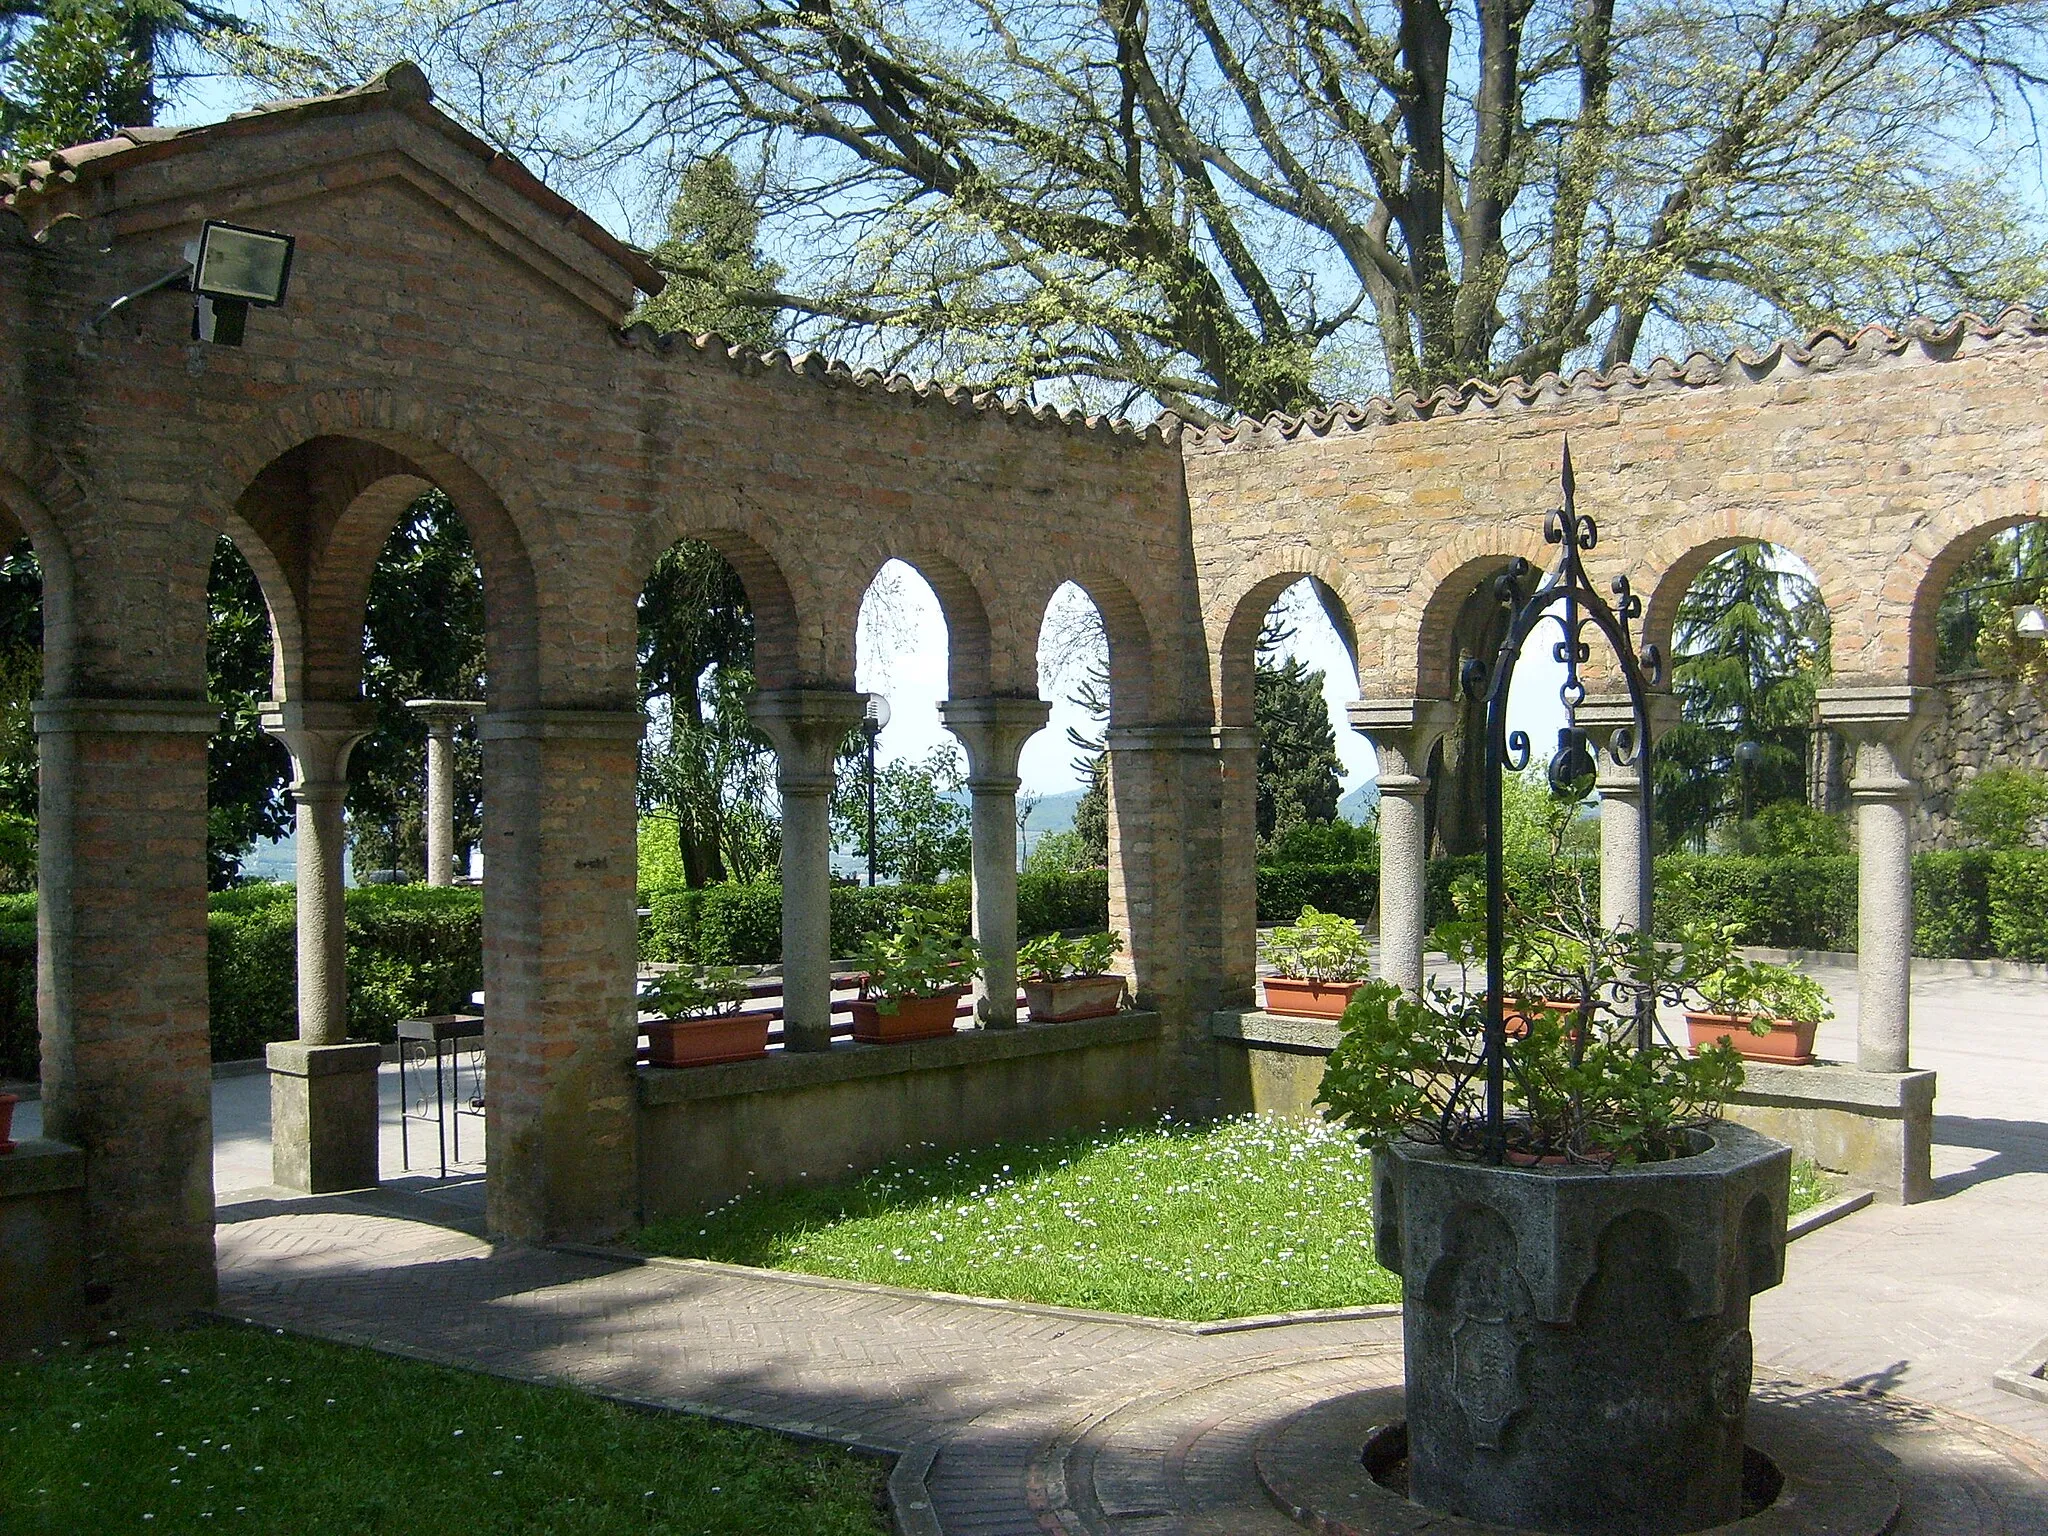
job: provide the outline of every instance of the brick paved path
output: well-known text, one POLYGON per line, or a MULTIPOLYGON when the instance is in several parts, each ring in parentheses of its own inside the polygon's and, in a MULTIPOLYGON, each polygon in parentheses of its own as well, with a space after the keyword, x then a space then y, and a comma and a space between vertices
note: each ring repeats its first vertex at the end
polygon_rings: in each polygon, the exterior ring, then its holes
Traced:
MULTIPOLYGON (((914 1454, 945 1536, 1097 1532, 1255 1536, 1293 1530, 1245 1480, 1246 1450, 1261 1428, 1306 1402, 1399 1379, 1399 1319, 1384 1317, 1218 1332, 937 1299, 702 1264, 625 1265, 599 1257, 489 1245, 469 1231, 461 1203, 388 1189, 356 1198, 241 1201, 223 1208, 219 1242, 224 1308, 240 1315, 442 1359, 914 1454)), ((1951 1461, 1992 1478, 2006 1461, 2048 1477, 2048 1407, 1990 1389, 1990 1374, 2048 1331, 2048 1127, 2041 1118, 2048 1103, 2048 989, 1959 979, 1917 983, 1916 1060, 1942 1072, 1936 1173, 1942 1198, 1914 1208, 1869 1208, 1794 1245, 1785 1286, 1758 1299, 1758 1371, 1934 1404, 1998 1425, 1945 1441, 1951 1461)), ((1853 1047, 1853 976, 1827 975, 1845 1017, 1822 1035, 1830 1055, 1853 1047)), ((1969 1529, 2048 1530, 2045 1517, 1969 1529)))

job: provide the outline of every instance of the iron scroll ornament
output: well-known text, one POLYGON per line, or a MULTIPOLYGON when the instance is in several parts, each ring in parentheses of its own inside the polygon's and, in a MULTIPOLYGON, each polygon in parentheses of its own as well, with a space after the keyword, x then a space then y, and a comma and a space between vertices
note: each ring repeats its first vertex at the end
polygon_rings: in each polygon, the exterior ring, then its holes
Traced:
MULTIPOLYGON (((1576 717, 1587 696, 1580 669, 1591 660, 1588 625, 1607 641, 1627 691, 1632 720, 1610 732, 1609 752, 1618 765, 1639 765, 1638 847, 1649 847, 1653 816, 1648 695, 1663 679, 1663 658, 1654 643, 1636 648, 1629 629, 1642 618, 1644 604, 1623 575, 1610 582, 1611 605, 1587 576, 1583 556, 1598 546, 1598 524, 1576 508, 1573 466, 1568 441, 1563 446, 1561 474, 1562 503, 1545 518, 1545 542, 1561 547, 1558 561, 1531 593, 1522 591, 1534 567, 1520 556, 1494 581, 1494 599, 1511 614, 1507 631, 1491 665, 1473 657, 1464 662, 1460 682, 1466 697, 1485 702, 1486 866, 1486 982, 1482 1060, 1486 1083, 1482 1155, 1496 1165, 1506 1159, 1505 865, 1502 772, 1525 770, 1533 756, 1527 733, 1507 729, 1507 706, 1514 673, 1529 640, 1547 618, 1561 630, 1551 654, 1566 670, 1558 695, 1567 715, 1547 770, 1553 793, 1572 800, 1583 799, 1597 772, 1588 734, 1576 717)), ((1638 993, 1635 1008, 1636 1049, 1646 1055, 1654 1047, 1656 996, 1648 990, 1638 993)), ((1638 927, 1647 932, 1649 890, 1646 882, 1638 927)))

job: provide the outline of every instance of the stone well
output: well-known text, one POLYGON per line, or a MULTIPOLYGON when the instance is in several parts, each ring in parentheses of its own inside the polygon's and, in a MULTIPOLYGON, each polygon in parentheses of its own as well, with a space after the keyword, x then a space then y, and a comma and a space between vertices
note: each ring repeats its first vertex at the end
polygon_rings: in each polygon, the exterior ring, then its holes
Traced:
POLYGON ((1751 1378, 1750 1297, 1782 1279, 1791 1151, 1742 1126, 1721 1123, 1697 1156, 1625 1169, 1493 1167, 1456 1158, 1437 1147, 1398 1143, 1374 1156, 1380 1262, 1403 1276, 1409 1495, 1416 1503, 1465 1518, 1573 1536, 1659 1536, 1714 1527, 1741 1516, 1744 1423, 1751 1378))

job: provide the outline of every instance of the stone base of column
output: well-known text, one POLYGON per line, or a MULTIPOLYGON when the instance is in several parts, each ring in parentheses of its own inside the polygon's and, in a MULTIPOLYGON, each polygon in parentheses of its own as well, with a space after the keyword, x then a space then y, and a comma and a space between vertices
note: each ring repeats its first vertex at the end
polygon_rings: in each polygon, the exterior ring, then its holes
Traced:
POLYGON ((1776 1066, 1754 1061, 1745 1063, 1745 1084, 1725 1110, 1726 1117, 1794 1147, 1795 1153, 1838 1175, 1852 1188, 1870 1190, 1883 1203, 1914 1203, 1932 1198, 1931 1143, 1936 1074, 1930 1071, 1869 1072, 1845 1065, 1776 1066))
POLYGON ((374 1041, 318 1046, 289 1041, 269 1044, 265 1053, 270 1072, 273 1182, 283 1188, 304 1193, 323 1193, 374 1186, 379 1180, 377 1071, 382 1050, 374 1041))
POLYGON ((64 1336, 78 1332, 84 1320, 84 1212, 85 1158, 78 1149, 53 1140, 26 1140, 11 1155, 0 1157, 0 1298, 0 1361, 26 1356, 33 1350, 52 1349, 64 1336))

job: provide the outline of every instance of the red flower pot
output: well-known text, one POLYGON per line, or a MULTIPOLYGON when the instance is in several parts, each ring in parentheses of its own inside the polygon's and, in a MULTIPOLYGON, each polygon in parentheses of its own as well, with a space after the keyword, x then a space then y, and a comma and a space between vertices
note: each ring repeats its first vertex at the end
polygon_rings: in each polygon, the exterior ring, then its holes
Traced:
POLYGON ((727 1014, 698 1018, 652 1020, 644 1025, 650 1042, 649 1064, 665 1067, 685 1067, 744 1060, 766 1054, 769 1020, 766 1014, 727 1014))
POLYGON ((1340 1019, 1356 992, 1365 984, 1362 980, 1318 982, 1274 976, 1263 979, 1266 1012, 1278 1015, 1325 1019, 1340 1019))
POLYGON ((894 1012, 882 1012, 877 1000, 861 998, 852 1002, 853 1038, 857 1043, 884 1044, 949 1036, 954 1032, 959 1000, 967 991, 966 986, 955 986, 931 997, 894 999, 894 1012))
POLYGON ((12 1114, 18 1099, 17 1095, 0 1092, 0 1154, 9 1153, 15 1150, 16 1143, 10 1140, 12 1114))
MULTIPOLYGON (((1506 1037, 1521 1038, 1528 1034, 1528 1016, 1525 1012, 1511 1008, 1505 1011, 1503 1020, 1506 1037)), ((1566 1016, 1576 1015, 1580 1007, 1577 1001, 1545 999, 1540 1005, 1545 1011, 1566 1016)))
POLYGON ((1024 985, 1030 1020, 1037 1022, 1063 1022, 1110 1015, 1119 1011, 1125 988, 1125 980, 1120 974, 1078 975, 1058 982, 1026 981, 1024 985))
POLYGON ((1812 1050, 1817 1024, 1768 1019, 1769 1033, 1760 1036, 1750 1032, 1751 1017, 1688 1011, 1687 1021, 1690 1044, 1695 1053, 1720 1040, 1727 1040, 1743 1058, 1787 1065, 1806 1065, 1814 1060, 1812 1050))

